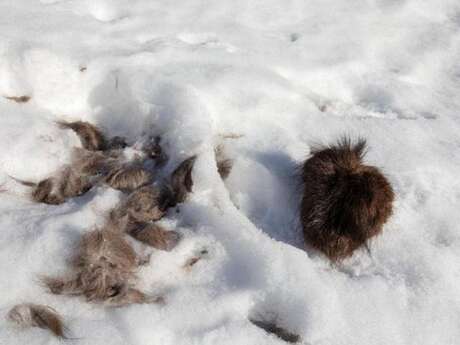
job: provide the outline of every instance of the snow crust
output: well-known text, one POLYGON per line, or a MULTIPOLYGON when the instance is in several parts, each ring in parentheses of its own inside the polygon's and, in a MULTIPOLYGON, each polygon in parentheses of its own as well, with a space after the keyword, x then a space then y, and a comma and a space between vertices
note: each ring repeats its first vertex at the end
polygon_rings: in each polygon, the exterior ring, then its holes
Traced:
POLYGON ((0 98, 0 336, 0 345, 56 344, 61 342, 42 329, 19 330, 2 318, 13 304, 25 302, 49 304, 62 314, 76 344, 133 345, 161 344, 238 345, 283 344, 281 340, 250 324, 249 318, 271 319, 302 338, 308 345, 458 345, 460 337, 460 115, 460 3, 456 0, 356 0, 151 1, 79 0, 4 0, 0 2, 0 96, 32 97, 26 104, 0 98), (29 203, 25 189, 7 176, 36 181, 47 176, 69 160, 70 151, 80 143, 73 133, 56 128, 55 120, 88 120, 114 135, 125 135, 131 143, 149 135, 161 135, 170 158, 165 173, 189 155, 199 155, 193 172, 194 190, 178 213, 172 209, 162 224, 183 234, 185 239, 171 252, 153 251, 150 264, 141 271, 142 285, 147 292, 165 294, 166 305, 137 305, 111 310, 73 298, 48 295, 38 282, 38 275, 63 273, 81 235, 103 221, 104 213, 120 200, 120 192, 101 187, 57 207, 29 203), (304 246, 298 215, 300 188, 295 172, 314 144, 334 142, 341 134, 366 137, 370 146, 366 161, 382 168, 392 183, 397 196, 394 215, 381 236, 371 242, 371 255, 362 250, 341 264, 334 267, 321 255, 304 246), (225 183, 218 177, 213 148, 223 143, 235 166, 225 183), (185 261, 204 248, 209 254, 186 273, 182 268, 185 261))

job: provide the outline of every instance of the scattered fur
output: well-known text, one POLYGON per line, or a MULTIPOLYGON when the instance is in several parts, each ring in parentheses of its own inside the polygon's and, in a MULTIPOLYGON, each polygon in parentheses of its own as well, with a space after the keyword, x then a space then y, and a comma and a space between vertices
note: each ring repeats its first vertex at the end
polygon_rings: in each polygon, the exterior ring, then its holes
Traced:
POLYGON ((72 263, 74 274, 72 278, 67 279, 44 277, 43 281, 53 294, 82 295, 90 302, 102 302, 111 306, 120 306, 133 303, 146 303, 150 300, 145 294, 133 288, 136 277, 136 270, 141 262, 131 245, 123 238, 123 234, 108 228, 100 230, 94 230, 83 235, 78 252, 72 263))
POLYGON ((218 172, 222 179, 225 180, 229 175, 232 169, 233 164, 233 160, 226 157, 224 153, 223 147, 220 145, 215 148, 215 156, 217 167, 218 172))
POLYGON ((155 161, 155 165, 158 167, 162 166, 168 161, 168 157, 162 148, 160 144, 161 140, 161 137, 157 136, 158 137, 152 138, 142 146, 142 150, 146 155, 149 158, 155 161))
POLYGON ((79 196, 87 192, 92 186, 91 180, 87 176, 82 176, 77 173, 70 167, 65 167, 62 171, 59 178, 56 182, 56 194, 62 198, 67 199, 72 197, 79 196))
POLYGON ((105 137, 101 131, 95 126, 87 122, 82 121, 68 122, 62 121, 57 123, 61 128, 66 129, 70 129, 75 132, 80 139, 83 147, 84 148, 91 151, 106 150, 108 147, 108 143, 105 137))
POLYGON ((279 338, 285 341, 286 342, 292 343, 296 343, 300 341, 300 336, 296 334, 294 334, 280 327, 273 322, 263 321, 252 319, 248 320, 256 326, 263 329, 264 330, 268 333, 276 335, 279 338))
POLYGON ((18 103, 24 103, 28 102, 31 98, 30 96, 24 95, 22 96, 4 96, 4 98, 18 103))
POLYGON ((64 333, 64 327, 62 319, 55 310, 48 306, 34 304, 28 303, 15 305, 7 314, 8 319, 24 327, 37 327, 48 330, 58 337, 65 338, 64 333))
POLYGON ((111 138, 110 138, 107 145, 109 150, 114 150, 123 149, 127 147, 128 145, 125 138, 120 136, 115 136, 111 138))
POLYGON ((105 183, 111 187, 115 189, 120 190, 124 192, 130 192, 148 184, 152 182, 153 175, 147 170, 143 168, 140 164, 124 164, 124 165, 113 168, 104 179, 105 183))
POLYGON ((93 182, 86 176, 82 176, 73 170, 70 166, 66 166, 55 176, 43 180, 37 183, 22 180, 12 177, 15 181, 32 188, 31 197, 33 201, 46 204, 57 205, 64 203, 67 199, 82 195, 92 188, 93 182))
POLYGON ((119 165, 119 159, 120 153, 117 151, 102 152, 100 151, 90 151, 80 148, 75 148, 72 153, 72 166, 74 170, 81 174, 90 176, 101 175, 105 176, 113 169, 119 165))
POLYGON ((159 220, 164 216, 166 208, 162 193, 155 185, 149 185, 140 188, 132 192, 122 204, 112 211, 111 216, 112 219, 121 219, 127 215, 130 221, 142 223, 159 220))
POLYGON ((154 248, 166 251, 171 251, 177 245, 180 240, 180 233, 173 231, 167 231, 155 224, 141 223, 133 223, 128 229, 128 234, 137 240, 145 244, 154 248))
POLYGON ((170 184, 167 190, 163 191, 166 195, 169 191, 169 197, 164 196, 169 200, 167 202, 169 207, 174 207, 179 203, 184 202, 188 193, 192 191, 193 182, 192 177, 192 170, 197 156, 192 156, 181 163, 173 172, 170 179, 170 184))
POLYGON ((60 128, 65 129, 70 129, 74 131, 79 138, 84 149, 92 151, 100 151, 120 149, 126 148, 127 144, 124 138, 118 136, 108 139, 106 138, 101 130, 94 125, 87 122, 81 121, 70 122, 62 121, 58 121, 57 123, 60 128))
POLYGON ((392 203, 394 199, 394 195, 391 185, 379 170, 375 167, 362 164, 367 142, 361 139, 353 145, 350 140, 344 137, 338 144, 313 150, 313 155, 304 164, 302 170, 302 177, 304 185, 303 196, 301 204, 301 221, 306 242, 313 247, 321 251, 333 261, 340 260, 349 256, 358 248, 365 245, 367 240, 381 232, 384 224, 392 213, 392 203))

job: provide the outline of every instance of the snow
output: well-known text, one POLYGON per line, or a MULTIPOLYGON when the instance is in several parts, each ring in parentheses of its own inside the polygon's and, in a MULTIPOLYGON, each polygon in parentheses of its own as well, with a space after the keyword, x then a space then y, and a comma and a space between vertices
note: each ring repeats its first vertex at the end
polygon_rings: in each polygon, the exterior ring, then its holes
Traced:
POLYGON ((49 304, 63 316, 75 344, 136 345, 167 344, 283 344, 279 339, 254 326, 248 318, 274 320, 309 345, 457 344, 460 337, 460 180, 460 117, 460 3, 456 0, 361 0, 350 2, 334 0, 175 1, 55 0, 0 0, 0 265, 0 344, 59 344, 50 333, 40 329, 19 330, 2 318, 13 305, 25 302, 49 304), (183 159, 197 153, 198 157, 193 173, 194 189, 186 202, 168 214, 161 224, 184 235, 180 245, 171 252, 153 251, 150 263, 140 271, 142 290, 165 296, 165 305, 136 305, 110 310, 75 298, 49 295, 38 283, 39 275, 63 273, 82 233, 103 222, 105 213, 121 199, 121 193, 101 186, 60 206, 35 205, 26 199, 26 190, 7 176, 38 181, 68 162, 72 148, 80 145, 74 133, 58 129, 55 120, 88 120, 113 135, 124 135, 131 144, 149 135, 161 135, 170 160, 163 170, 166 175, 183 159), (299 189, 296 167, 307 157, 313 144, 334 142, 342 134, 367 137, 370 148, 366 161, 383 169, 396 191, 395 213, 381 235, 370 243, 371 254, 361 251, 339 265, 331 265, 324 256, 305 248, 298 220, 299 189), (225 183, 218 177, 213 147, 222 143, 235 166, 225 183), (209 253, 188 271, 182 269, 186 260, 205 248, 209 253), (2 96, 31 96, 28 103, 17 103, 2 96))

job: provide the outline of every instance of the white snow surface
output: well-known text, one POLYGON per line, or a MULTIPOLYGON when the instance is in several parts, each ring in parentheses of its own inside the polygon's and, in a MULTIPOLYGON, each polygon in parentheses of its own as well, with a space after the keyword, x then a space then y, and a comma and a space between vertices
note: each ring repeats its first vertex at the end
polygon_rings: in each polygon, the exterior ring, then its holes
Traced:
POLYGON ((185 1, 117 0, 0 0, 0 96, 30 96, 30 102, 20 104, 0 97, 0 344, 10 345, 63 343, 43 329, 19 329, 3 318, 11 306, 24 302, 49 304, 63 316, 73 344, 136 345, 217 345, 284 344, 281 340, 248 322, 249 317, 276 321, 279 325, 301 336, 303 345, 459 345, 460 339, 460 10, 459 0, 306 0, 189 0, 185 1), (81 235, 102 223, 105 213, 121 199, 121 193, 102 186, 56 207, 29 202, 25 189, 7 176, 39 181, 67 162, 72 148, 81 144, 72 132, 58 129, 55 120, 83 120, 92 122, 112 135, 125 135, 131 143, 149 135, 162 135, 170 160, 163 172, 171 171, 184 157, 199 155, 193 172, 194 188, 187 201, 168 213, 162 224, 183 234, 182 243, 171 252, 153 251, 150 263, 139 272, 144 292, 165 295, 166 305, 149 304, 110 309, 72 297, 50 295, 38 282, 39 275, 64 273, 81 235), (370 242, 370 254, 363 250, 338 265, 331 265, 324 256, 304 246, 298 214, 301 189, 296 169, 316 143, 332 143, 343 134, 366 137, 370 147, 365 161, 384 170, 396 192, 395 213, 380 236, 370 242), (235 166, 225 183, 218 177, 213 147, 223 143, 235 166), (188 272, 181 268, 185 261, 203 248, 210 252, 188 272))

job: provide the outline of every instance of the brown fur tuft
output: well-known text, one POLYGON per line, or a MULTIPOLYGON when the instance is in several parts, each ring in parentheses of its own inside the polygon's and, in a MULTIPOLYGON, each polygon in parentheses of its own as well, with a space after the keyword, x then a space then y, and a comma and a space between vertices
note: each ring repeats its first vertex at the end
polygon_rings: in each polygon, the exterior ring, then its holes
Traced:
POLYGON ((33 201, 43 203, 54 205, 62 204, 69 198, 79 196, 87 192, 92 186, 90 179, 84 176, 81 176, 74 171, 71 167, 66 167, 56 175, 57 176, 40 181, 33 189, 31 194, 33 201))
POLYGON ((157 167, 163 166, 168 160, 168 157, 160 144, 161 140, 161 137, 157 136, 157 137, 151 139, 143 145, 142 149, 144 153, 145 153, 147 157, 154 160, 157 167))
POLYGON ((81 240, 78 253, 73 261, 74 276, 70 279, 50 278, 44 278, 43 281, 53 294, 82 295, 86 297, 87 301, 100 302, 115 306, 133 303, 144 303, 145 299, 143 294, 132 288, 132 284, 137 280, 135 274, 140 261, 131 245, 123 238, 123 234, 110 228, 96 230, 86 233, 81 240))
POLYGON ((28 102, 31 98, 30 96, 24 95, 22 96, 4 96, 4 98, 15 102, 18 103, 24 103, 28 102))
POLYGON ((142 224, 137 223, 130 227, 129 226, 128 232, 132 237, 141 242, 154 248, 166 251, 171 251, 178 243, 180 239, 180 233, 173 231, 167 231, 163 229, 159 226, 155 224, 150 224, 146 223, 142 224))
POLYGON ((83 293, 83 287, 81 281, 77 278, 66 279, 60 278, 51 277, 43 276, 40 280, 43 285, 47 287, 52 294, 61 295, 79 295, 83 293))
POLYGON ((162 193, 156 186, 150 185, 139 188, 131 193, 123 203, 113 211, 111 217, 114 219, 121 219, 125 216, 129 216, 132 221, 139 222, 143 222, 156 221, 163 217, 165 213, 165 209, 162 193))
POLYGON ((178 203, 185 201, 187 194, 192 191, 193 182, 192 177, 192 170, 197 156, 192 156, 181 163, 173 172, 171 176, 170 183, 170 194, 168 203, 170 207, 174 206, 178 203))
POLYGON ((74 131, 80 139, 82 146, 86 149, 91 151, 106 150, 108 147, 108 143, 105 137, 102 132, 95 126, 87 122, 81 121, 69 122, 61 121, 57 122, 60 127, 64 129, 70 129, 74 131))
POLYGON ((105 179, 105 183, 111 187, 125 192, 129 192, 151 183, 153 177, 151 173, 138 164, 132 164, 128 165, 124 165, 120 167, 117 167, 111 170, 105 179))
POLYGON ((37 327, 50 330, 55 335, 58 337, 64 338, 64 328, 62 320, 55 310, 48 306, 27 303, 25 304, 20 304, 13 307, 7 314, 8 319, 24 327, 37 327))
POLYGON ((128 145, 125 138, 120 136, 115 136, 111 138, 108 141, 107 149, 112 150, 117 150, 126 148, 128 145))
POLYGON ((64 199, 52 194, 53 186, 52 178, 48 178, 39 182, 33 190, 31 194, 33 201, 43 203, 54 205, 62 204, 65 200, 64 199))
POLYGON ((106 175, 110 170, 115 168, 118 163, 119 153, 113 150, 110 155, 105 152, 95 151, 90 151, 83 149, 79 148, 75 148, 72 153, 72 166, 77 172, 81 174, 90 176, 101 175, 106 175))
POLYGON ((292 343, 296 343, 300 341, 300 336, 296 334, 294 334, 280 327, 273 322, 263 321, 251 319, 249 319, 250 322, 256 326, 264 330, 268 333, 276 335, 279 338, 285 341, 286 342, 292 343))
POLYGON ((62 204, 69 198, 81 195, 87 192, 92 186, 92 184, 89 178, 85 176, 80 176, 70 167, 64 167, 56 176, 45 179, 37 183, 21 180, 11 177, 16 181, 24 185, 32 188, 31 197, 34 202, 44 203, 54 205, 62 204))
POLYGON ((303 164, 302 177, 304 184, 303 198, 301 205, 301 221, 303 226, 304 236, 307 243, 326 254, 333 262, 348 257, 358 248, 365 245, 367 240, 381 232, 384 224, 392 213, 392 203, 394 199, 394 194, 391 186, 387 180, 377 168, 363 164, 362 160, 365 153, 366 145, 365 140, 360 140, 353 145, 349 139, 344 138, 336 145, 313 150, 313 155, 303 164))

